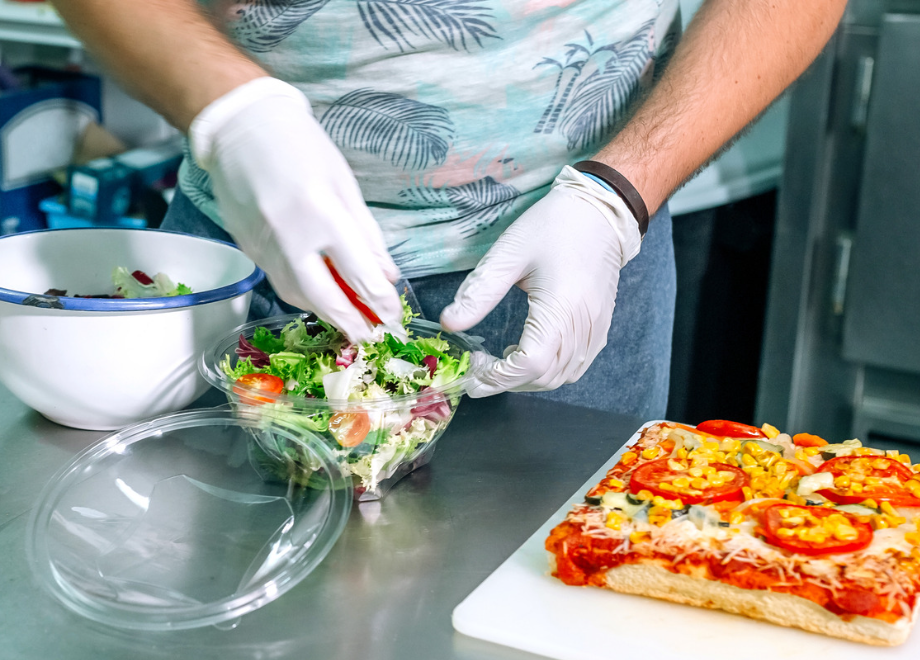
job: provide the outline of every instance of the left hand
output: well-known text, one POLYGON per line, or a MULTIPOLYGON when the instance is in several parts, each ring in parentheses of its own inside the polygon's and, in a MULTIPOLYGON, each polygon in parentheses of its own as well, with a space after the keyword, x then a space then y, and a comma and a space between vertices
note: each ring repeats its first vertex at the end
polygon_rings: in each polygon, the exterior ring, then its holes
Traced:
POLYGON ((465 330, 479 323, 516 284, 528 294, 529 312, 519 344, 505 349, 505 359, 496 359, 477 371, 468 393, 475 398, 510 390, 521 391, 551 390, 580 378, 605 345, 615 304, 620 270, 639 250, 641 239, 636 219, 619 196, 570 167, 565 167, 555 181, 549 193, 512 223, 462 283, 452 303, 442 311, 441 325, 450 331, 465 330))

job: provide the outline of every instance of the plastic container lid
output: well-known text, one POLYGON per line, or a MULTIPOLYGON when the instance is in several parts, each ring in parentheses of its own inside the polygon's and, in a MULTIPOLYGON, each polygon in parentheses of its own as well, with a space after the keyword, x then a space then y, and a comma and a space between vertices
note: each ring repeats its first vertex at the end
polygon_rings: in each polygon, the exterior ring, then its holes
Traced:
POLYGON ((32 516, 28 536, 30 564, 40 583, 68 608, 95 621, 119 627, 146 630, 175 630, 211 625, 232 626, 239 617, 278 598, 305 578, 328 554, 344 527, 352 502, 352 482, 343 475, 328 447, 309 432, 264 416, 257 418, 223 407, 182 412, 139 423, 107 436, 81 453, 48 483, 32 516), (299 473, 295 483, 286 479, 285 451, 297 446, 300 466, 308 456, 311 474, 299 473))

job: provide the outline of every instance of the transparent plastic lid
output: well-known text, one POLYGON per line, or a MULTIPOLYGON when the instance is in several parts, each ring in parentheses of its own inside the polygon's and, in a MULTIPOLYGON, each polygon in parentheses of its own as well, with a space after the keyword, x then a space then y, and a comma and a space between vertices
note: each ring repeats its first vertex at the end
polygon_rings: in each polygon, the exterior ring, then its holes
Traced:
POLYGON ((352 503, 352 480, 345 478, 326 444, 304 430, 264 416, 255 417, 224 407, 183 412, 139 423, 107 436, 80 454, 48 483, 32 516, 28 538, 30 563, 41 584, 70 609, 95 621, 124 628, 151 630, 172 630, 222 624, 231 626, 241 616, 278 598, 309 574, 331 550, 346 521, 352 503), (298 472, 293 477, 286 457, 292 446, 298 448, 298 472))

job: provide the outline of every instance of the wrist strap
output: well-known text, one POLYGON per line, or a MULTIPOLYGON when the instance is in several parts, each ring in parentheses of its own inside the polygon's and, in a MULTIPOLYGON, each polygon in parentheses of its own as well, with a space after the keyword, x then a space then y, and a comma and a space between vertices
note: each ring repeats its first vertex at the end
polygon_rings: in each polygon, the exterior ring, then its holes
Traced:
POLYGON ((600 162, 587 160, 574 163, 573 168, 578 171, 598 178, 620 196, 634 216, 638 224, 640 234, 643 238, 647 231, 649 220, 648 210, 644 201, 636 189, 624 176, 614 169, 600 162))

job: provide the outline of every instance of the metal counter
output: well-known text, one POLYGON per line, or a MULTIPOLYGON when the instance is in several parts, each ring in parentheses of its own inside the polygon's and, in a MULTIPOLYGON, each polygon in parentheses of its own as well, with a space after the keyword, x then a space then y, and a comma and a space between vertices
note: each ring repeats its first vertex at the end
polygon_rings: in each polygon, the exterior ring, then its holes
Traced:
MULTIPOLYGON (((642 421, 512 394, 481 400, 465 399, 438 446, 431 463, 402 480, 383 501, 356 504, 341 539, 321 566, 288 594, 243 618, 234 630, 209 628, 165 633, 137 633, 109 628, 74 615, 37 587, 27 565, 25 543, 29 515, 45 482, 77 453, 106 433, 67 429, 46 420, 0 389, 0 660, 46 660, 179 658, 183 659, 412 660, 526 660, 535 656, 462 636, 451 628, 451 611, 538 528, 638 427, 642 421)), ((199 407, 223 403, 212 393, 195 404, 199 407)))

